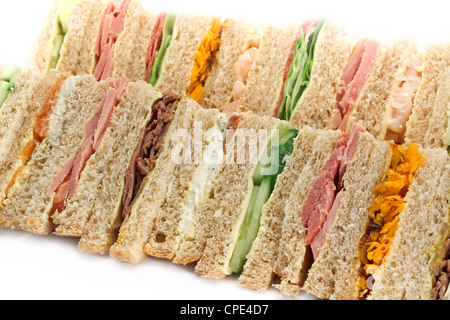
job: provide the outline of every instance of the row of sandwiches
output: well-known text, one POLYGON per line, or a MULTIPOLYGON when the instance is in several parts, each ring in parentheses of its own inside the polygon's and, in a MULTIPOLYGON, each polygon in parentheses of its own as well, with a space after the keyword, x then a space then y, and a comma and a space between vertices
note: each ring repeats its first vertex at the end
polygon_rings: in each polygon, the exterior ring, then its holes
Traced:
POLYGON ((33 64, 43 73, 53 69, 73 75, 93 74, 98 80, 125 76, 132 81, 144 80, 161 92, 172 91, 180 96, 188 95, 205 108, 215 108, 226 113, 251 111, 261 116, 274 116, 287 121, 293 126, 348 130, 355 123, 360 123, 378 139, 393 140, 397 143, 415 142, 427 147, 448 147, 450 140, 448 129, 446 85, 450 78, 450 44, 438 44, 419 49, 413 41, 404 38, 387 45, 375 39, 354 39, 332 21, 316 19, 294 26, 267 26, 261 30, 252 25, 232 19, 183 14, 151 13, 142 8, 138 0, 114 1, 72 0, 55 0, 46 28, 42 34, 33 64))
POLYGON ((135 0, 118 2, 78 0, 56 1, 35 59, 36 68, 21 70, 15 67, 0 70, 0 227, 79 238, 78 248, 90 254, 108 254, 124 262, 139 263, 149 256, 167 259, 177 264, 195 264, 195 271, 203 277, 222 278, 237 273, 240 286, 261 291, 274 285, 286 296, 295 296, 302 290, 322 299, 449 299, 450 253, 449 203, 450 175, 448 121, 450 52, 446 45, 434 45, 421 52, 409 40, 386 45, 370 38, 355 42, 329 20, 313 20, 291 28, 268 27, 261 32, 238 21, 196 16, 165 14, 151 15, 135 0))

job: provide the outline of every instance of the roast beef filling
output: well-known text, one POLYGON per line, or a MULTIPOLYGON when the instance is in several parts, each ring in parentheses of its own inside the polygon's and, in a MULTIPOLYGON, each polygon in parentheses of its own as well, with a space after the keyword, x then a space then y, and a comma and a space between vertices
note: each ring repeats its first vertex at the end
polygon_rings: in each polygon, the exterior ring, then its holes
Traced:
POLYGON ((436 284, 432 293, 432 299, 435 300, 443 300, 449 286, 450 272, 450 237, 446 242, 445 244, 446 248, 445 259, 444 257, 445 262, 444 266, 440 272, 438 272, 437 280, 436 284))
POLYGON ((180 98, 172 92, 164 93, 163 98, 156 101, 152 108, 152 115, 149 125, 141 130, 139 142, 137 147, 132 157, 130 165, 126 172, 126 180, 123 198, 123 218, 127 219, 130 213, 135 200, 142 191, 141 186, 144 179, 154 168, 160 152, 164 137, 173 119, 173 115, 177 107, 180 98))

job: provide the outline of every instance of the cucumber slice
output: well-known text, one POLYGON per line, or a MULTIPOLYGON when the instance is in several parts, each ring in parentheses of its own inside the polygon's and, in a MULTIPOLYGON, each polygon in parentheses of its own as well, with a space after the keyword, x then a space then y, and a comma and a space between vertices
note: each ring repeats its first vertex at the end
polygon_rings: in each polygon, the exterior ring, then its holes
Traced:
POLYGON ((9 82, 4 81, 0 81, 0 108, 1 108, 3 104, 6 100, 10 91, 9 88, 9 82))
POLYGON ((262 182, 261 186, 254 188, 252 196, 252 202, 247 211, 244 222, 241 226, 241 232, 235 247, 232 258, 230 261, 230 267, 233 273, 239 274, 242 272, 246 259, 247 254, 250 252, 253 242, 256 237, 259 230, 262 208, 269 198, 273 189, 273 181, 272 177, 265 177, 262 182))
POLYGON ((176 15, 172 14, 168 14, 164 22, 163 31, 162 42, 160 48, 156 53, 156 58, 150 73, 150 77, 149 82, 152 86, 156 86, 162 71, 162 66, 165 56, 174 36, 174 28, 176 20, 176 15))
POLYGON ((63 35, 59 35, 55 38, 53 50, 49 61, 48 70, 49 71, 53 69, 56 69, 60 56, 60 52, 64 41, 65 36, 63 35))

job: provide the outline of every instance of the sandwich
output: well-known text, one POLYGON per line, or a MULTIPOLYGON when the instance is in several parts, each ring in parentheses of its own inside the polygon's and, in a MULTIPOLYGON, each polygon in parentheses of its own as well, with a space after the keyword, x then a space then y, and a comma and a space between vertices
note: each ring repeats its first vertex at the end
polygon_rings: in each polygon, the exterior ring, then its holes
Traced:
POLYGON ((188 263, 199 259, 194 270, 201 276, 212 278, 222 278, 232 274, 241 272, 249 252, 260 228, 260 222, 263 218, 262 208, 272 195, 278 177, 285 169, 285 158, 293 152, 294 140, 299 131, 291 128, 287 122, 271 117, 259 117, 253 114, 244 114, 234 113, 231 118, 235 124, 235 129, 226 141, 226 162, 221 166, 220 171, 212 180, 210 186, 205 192, 206 196, 200 207, 198 220, 201 224, 201 232, 197 231, 204 239, 196 239, 199 254, 188 263))
POLYGON ((234 86, 239 74, 234 70, 239 58, 248 48, 253 33, 252 28, 248 25, 232 19, 223 21, 219 18, 187 15, 180 15, 161 13, 156 22, 149 42, 147 57, 146 80, 158 90, 163 92, 167 90, 171 90, 180 95, 186 95, 198 102, 207 109, 216 108, 222 111, 231 99, 234 86))
POLYGON ((47 73, 54 69, 60 72, 76 75, 94 74, 98 80, 104 80, 110 77, 119 78, 124 75, 133 81, 141 80, 144 76, 148 37, 140 35, 151 31, 156 18, 145 11, 137 0, 123 0, 116 4, 114 1, 70 0, 55 0, 45 28, 40 38, 38 49, 35 55, 34 63, 41 71, 47 73))
POLYGON ((5 80, 9 80, 5 86, 4 97, 8 95, 0 110, 0 202, 1 204, 17 178, 28 161, 35 147, 34 139, 34 129, 36 121, 36 115, 44 103, 47 96, 57 77, 53 76, 49 76, 45 77, 35 70, 28 70, 19 73, 16 79, 7 75, 8 71, 4 70, 5 80), (14 91, 9 89, 12 85, 14 86, 14 91))
POLYGON ((163 131, 164 135, 159 138, 157 159, 152 158, 148 159, 153 170, 143 172, 139 169, 141 165, 139 160, 140 148, 137 149, 126 175, 126 185, 129 185, 129 191, 124 193, 123 221, 116 241, 110 250, 110 255, 122 261, 133 263, 141 263, 145 258, 147 252, 156 257, 174 260, 183 242, 192 238, 194 233, 198 232, 194 224, 204 192, 223 159, 223 145, 226 120, 223 114, 216 109, 205 109, 201 107, 192 99, 184 96, 179 102, 170 125, 163 131), (152 246, 143 251, 148 242, 152 246), (134 179, 131 171, 137 171, 134 179))
POLYGON ((54 233, 60 236, 80 238, 78 246, 82 251, 92 254, 106 254, 115 241, 124 216, 128 213, 132 197, 137 191, 136 184, 144 179, 145 173, 150 175, 161 152, 161 144, 173 120, 174 115, 178 107, 182 106, 177 96, 170 92, 162 94, 156 91, 144 81, 130 82, 122 81, 118 88, 113 85, 116 80, 110 83, 106 96, 96 116, 98 124, 94 134, 87 137, 77 154, 67 161, 57 174, 53 178, 49 189, 55 193, 52 205, 51 218, 55 229, 54 233))
MULTIPOLYGON (((450 186, 450 160, 446 151, 441 149, 424 149, 415 144, 410 144, 407 149, 395 145, 391 165, 386 180, 372 191, 377 196, 369 211, 369 221, 360 242, 360 262, 358 287, 361 298, 381 300, 419 300, 444 299, 448 286, 447 280, 449 252, 449 209, 448 194, 450 186)), ((353 289, 354 282, 346 282, 353 289)))
MULTIPOLYGON (((340 250, 350 238, 350 233, 360 216, 369 206, 374 197, 371 190, 382 181, 385 175, 391 150, 389 143, 377 140, 360 125, 354 124, 349 133, 339 131, 310 129, 300 130, 300 135, 306 138, 297 141, 298 153, 294 152, 287 162, 286 170, 276 186, 277 191, 263 209, 267 218, 262 221, 262 226, 239 279, 239 284, 252 289, 265 290, 271 283, 276 275, 281 281, 277 286, 285 296, 295 296, 300 290, 305 282, 311 275, 310 267, 315 265, 327 251, 329 239, 338 236, 346 236, 333 249, 340 250), (264 256, 268 251, 269 257, 264 256)), ((346 267, 342 260, 348 256, 340 253, 332 255, 329 259, 335 259, 336 266, 330 266, 328 271, 337 273, 328 282, 335 281, 342 269, 346 267)), ((324 298, 323 294, 315 292, 317 297, 324 298)), ((312 283, 325 284, 322 279, 312 283)))
POLYGON ((51 179, 78 150, 85 135, 85 130, 90 118, 93 118, 106 92, 106 83, 99 84, 92 76, 85 76, 71 77, 67 75, 54 74, 44 76, 31 96, 30 106, 26 116, 19 113, 12 113, 12 118, 14 122, 22 121, 23 125, 16 129, 14 137, 6 135, 1 139, 13 138, 18 143, 18 147, 6 156, 7 170, 2 171, 2 198, 0 206, 0 226, 4 228, 18 228, 38 234, 48 234, 52 229, 49 213, 54 195, 49 190, 51 179))
MULTIPOLYGON (((344 31, 330 21, 324 20, 307 21, 300 26, 281 28, 269 26, 264 30, 258 56, 249 74, 247 88, 243 96, 241 110, 254 112, 260 115, 274 116, 289 122, 300 100, 308 101, 311 106, 317 106, 316 118, 325 117, 326 108, 334 104, 337 88, 341 79, 342 71, 350 56, 353 44, 344 31)), ((310 124, 316 121, 319 125, 320 119, 311 119, 310 124)), ((308 115, 307 121, 312 115, 308 115)))
POLYGON ((405 140, 406 144, 417 143, 426 148, 440 148, 447 149, 449 143, 445 141, 448 130, 448 109, 450 98, 448 92, 448 88, 450 77, 448 69, 450 66, 450 54, 448 53, 450 48, 448 44, 430 45, 424 53, 422 68, 422 77, 414 103, 412 113, 407 123, 407 129, 405 135, 405 140))

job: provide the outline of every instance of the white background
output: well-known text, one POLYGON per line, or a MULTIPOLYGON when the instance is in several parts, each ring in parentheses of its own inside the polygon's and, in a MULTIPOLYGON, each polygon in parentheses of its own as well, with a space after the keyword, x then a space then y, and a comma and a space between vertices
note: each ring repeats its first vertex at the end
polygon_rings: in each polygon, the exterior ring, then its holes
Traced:
MULTIPOLYGON (((109 257, 89 256, 77 251, 76 240, 59 238, 52 236, 37 236, 18 231, 0 230, 0 299, 213 299, 223 300, 234 299, 246 300, 251 299, 283 299, 275 288, 264 292, 255 292, 238 287, 234 277, 223 280, 210 280, 201 278, 194 273, 192 266, 185 267, 177 266, 165 261, 149 258, 143 263, 137 266, 120 263, 109 257)), ((319 17, 327 17, 342 25, 353 38, 374 37, 384 42, 388 42, 401 38, 408 38, 417 42, 420 48, 438 42, 450 41, 450 2, 442 0, 380 0, 376 1, 324 0, 305 0, 289 1, 285 0, 263 1, 234 0, 218 1, 194 0, 186 1, 166 0, 162 1, 140 0, 147 9, 157 13, 162 10, 177 13, 185 12, 217 15, 224 18, 233 17, 259 25, 300 23, 304 20, 319 17)), ((2 32, 0 44, 0 64, 15 63, 27 68, 35 48, 37 38, 44 25, 50 5, 50 0, 1 0, 0 25, 2 32)), ((298 299, 312 299, 306 295, 301 295, 298 299)))

